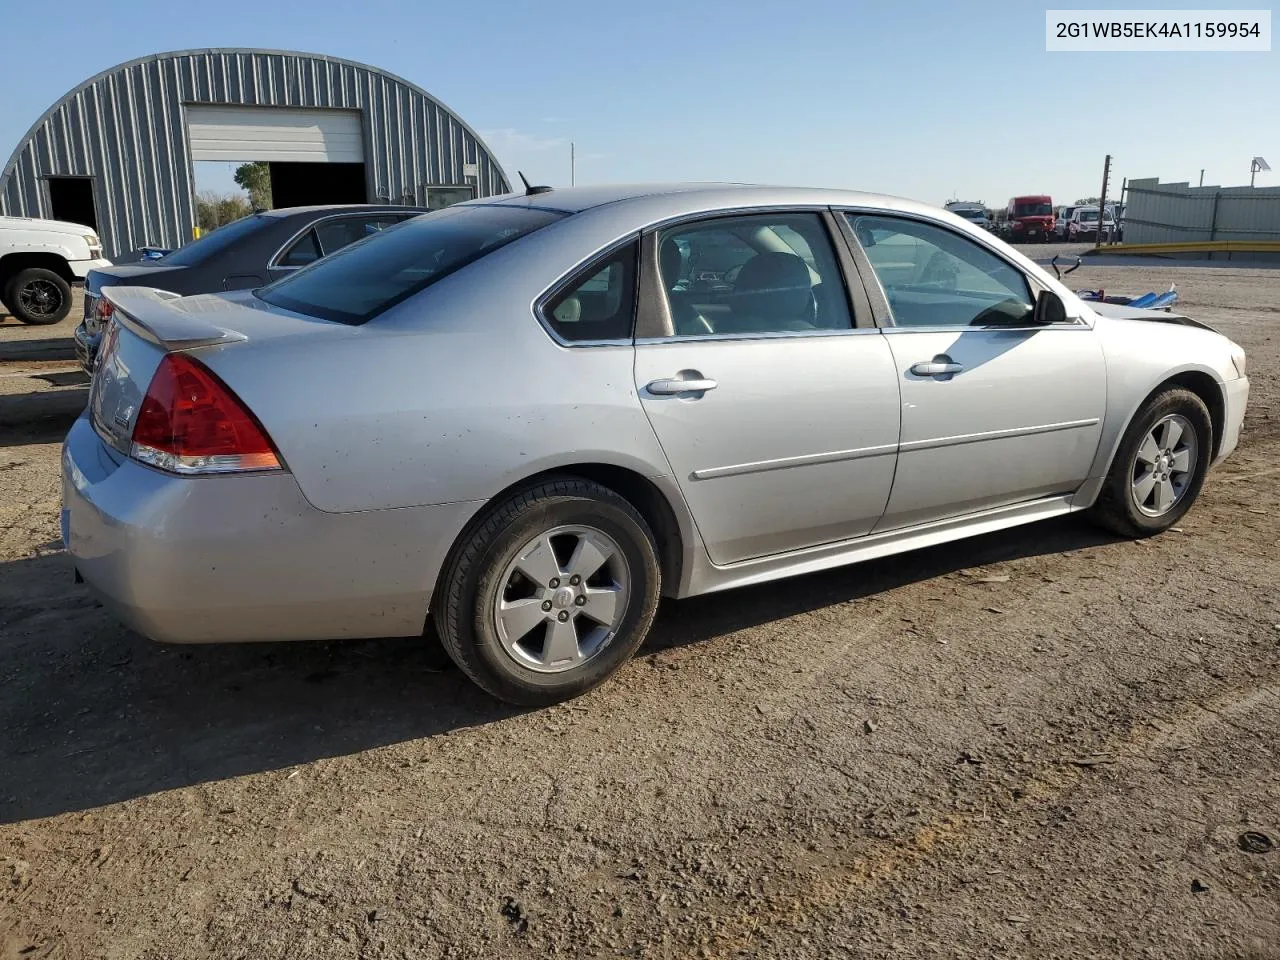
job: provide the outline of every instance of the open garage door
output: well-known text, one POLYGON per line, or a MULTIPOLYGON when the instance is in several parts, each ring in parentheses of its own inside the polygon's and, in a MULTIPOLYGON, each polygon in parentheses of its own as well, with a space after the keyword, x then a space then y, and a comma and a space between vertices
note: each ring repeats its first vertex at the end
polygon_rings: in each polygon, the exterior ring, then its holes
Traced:
POLYGON ((360 112, 345 110, 189 105, 186 114, 192 161, 245 161, 363 163, 363 141, 360 112))

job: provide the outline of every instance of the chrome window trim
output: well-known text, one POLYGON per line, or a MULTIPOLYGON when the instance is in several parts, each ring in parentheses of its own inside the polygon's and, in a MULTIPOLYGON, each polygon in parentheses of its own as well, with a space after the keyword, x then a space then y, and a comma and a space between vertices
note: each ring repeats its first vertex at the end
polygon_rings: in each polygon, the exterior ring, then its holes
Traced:
POLYGON ((644 232, 664 230, 683 223, 705 220, 778 213, 820 213, 833 209, 827 204, 755 203, 750 205, 727 207, 679 214, 649 223, 642 228, 644 232))
POLYGON ((1051 330, 1091 330, 1091 327, 1080 319, 1070 319, 1062 323, 1023 325, 1014 326, 997 324, 976 326, 968 325, 940 325, 904 327, 896 326, 883 328, 879 331, 885 334, 898 336, 916 333, 958 333, 971 332, 975 333, 1028 332, 1051 330))
POLYGON ((678 344, 699 342, 742 341, 788 339, 816 339, 857 335, 874 335, 886 332, 878 328, 843 328, 841 329, 817 329, 810 331, 788 331, 722 334, 704 334, 684 336, 644 337, 635 338, 634 342, 637 346, 657 344, 678 344))

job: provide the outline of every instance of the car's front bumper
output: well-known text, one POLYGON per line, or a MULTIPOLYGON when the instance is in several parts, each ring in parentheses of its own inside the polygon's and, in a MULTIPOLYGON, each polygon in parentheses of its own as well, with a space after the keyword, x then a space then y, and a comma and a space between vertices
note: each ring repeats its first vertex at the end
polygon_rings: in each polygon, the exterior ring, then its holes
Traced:
POLYGON ((68 261, 69 268, 76 278, 83 280, 91 270, 109 268, 113 265, 111 261, 107 259, 99 258, 97 259, 75 260, 68 261))
POLYGON ((63 535, 77 571, 120 619, 143 635, 166 642, 285 640, 414 635, 423 629, 433 586, 448 548, 477 507, 471 503, 335 514, 318 510, 306 500, 292 475, 285 473, 189 478, 168 475, 125 458, 105 445, 84 415, 71 430, 63 446, 63 535))
POLYGON ((1227 381, 1223 384, 1224 404, 1224 426, 1222 440, 1214 462, 1220 461, 1233 452, 1239 443, 1249 392, 1249 381, 1246 376, 1233 380, 1227 381))

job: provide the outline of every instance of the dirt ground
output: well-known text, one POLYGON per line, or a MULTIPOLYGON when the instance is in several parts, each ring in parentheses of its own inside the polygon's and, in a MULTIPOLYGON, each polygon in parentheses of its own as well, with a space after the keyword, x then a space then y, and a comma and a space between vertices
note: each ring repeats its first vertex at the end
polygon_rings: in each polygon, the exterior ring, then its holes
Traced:
POLYGON ((418 640, 192 648, 156 646, 117 626, 72 579, 58 542, 58 442, 84 399, 65 340, 73 321, 43 331, 0 323, 0 959, 213 957, 368 958, 599 956, 650 957, 1280 957, 1280 380, 1280 270, 1180 266, 1082 268, 1071 284, 1139 292, 1178 282, 1184 310, 1217 325, 1248 349, 1253 391, 1241 449, 1210 476, 1199 503, 1176 531, 1146 542, 1119 542, 1071 518, 810 577, 663 606, 648 646, 611 684, 565 707, 529 712, 499 707, 455 672, 433 673, 431 655, 418 640))

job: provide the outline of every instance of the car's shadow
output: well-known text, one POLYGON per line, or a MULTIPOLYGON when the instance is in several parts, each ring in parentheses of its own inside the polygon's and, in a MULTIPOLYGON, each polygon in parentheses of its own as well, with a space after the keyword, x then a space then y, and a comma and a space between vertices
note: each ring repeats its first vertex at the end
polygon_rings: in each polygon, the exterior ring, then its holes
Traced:
POLYGON ((76 357, 74 341, 68 336, 33 339, 22 339, 4 340, 4 331, 14 328, 6 326, 0 329, 0 362, 67 361, 74 361, 76 357))
POLYGON ((48 380, 53 374, 37 377, 64 388, 19 394, 0 395, 0 447, 42 443, 61 442, 77 418, 87 405, 89 389, 87 385, 79 385, 88 379, 84 374, 77 372, 66 375, 66 379, 48 380))
MULTIPOLYGON (((438 672, 437 653, 422 639, 180 647, 151 643, 117 625, 83 587, 73 587, 66 554, 54 553, 0 565, 0 820, 5 823, 89 808, 163 790, 298 764, 502 720, 518 712, 483 695, 457 670, 438 672)), ((809 576, 685 601, 664 603, 642 655, 715 638, 745 628, 982 564, 1092 546, 1109 540, 1085 524, 1068 518, 809 576)))

